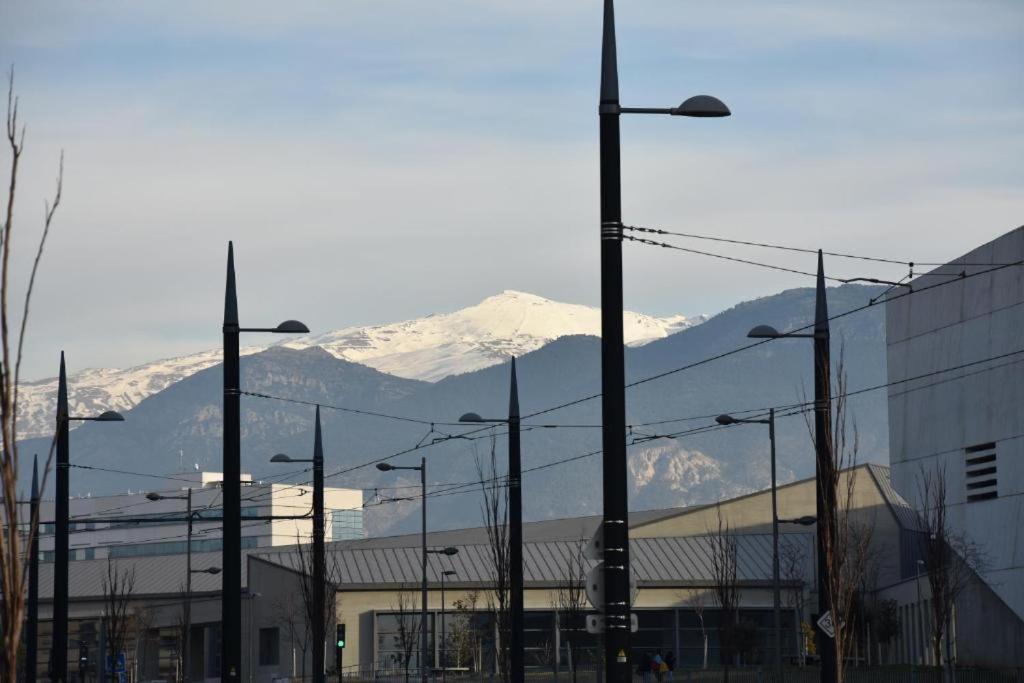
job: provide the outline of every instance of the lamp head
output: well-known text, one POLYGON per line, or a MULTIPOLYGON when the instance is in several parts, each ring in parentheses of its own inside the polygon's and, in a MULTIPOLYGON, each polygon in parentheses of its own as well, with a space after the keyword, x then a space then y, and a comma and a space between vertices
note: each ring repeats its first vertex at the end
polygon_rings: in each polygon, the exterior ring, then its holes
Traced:
POLYGON ((158 501, 163 499, 163 496, 156 492, 151 492, 146 494, 146 498, 151 501, 158 501))
POLYGON ((723 414, 715 418, 716 422, 720 425, 730 425, 735 423, 737 421, 732 416, 727 414, 723 414))
POLYGON ((203 571, 211 575, 216 575, 220 573, 222 570, 218 567, 210 567, 203 571))
POLYGON ((447 547, 442 550, 444 555, 451 556, 457 555, 459 552, 458 548, 452 547, 447 547))
POLYGON ((704 118, 709 117, 723 117, 730 116, 731 112, 727 106, 720 100, 712 96, 706 95, 698 95, 689 98, 683 102, 677 107, 672 108, 671 113, 672 115, 704 118))
POLYGON ((456 576, 457 574, 458 573, 453 570, 445 570, 443 573, 444 576, 456 576))
POLYGON ((119 413, 115 411, 105 411, 95 418, 95 421, 104 422, 125 421, 125 418, 119 413))
POLYGON ((310 332, 307 326, 301 322, 296 320, 287 320, 282 322, 274 329, 274 333, 305 334, 310 332))
POLYGON ((288 463, 293 461, 287 454, 282 453, 278 453, 273 456, 270 460, 270 462, 275 463, 288 463))
POLYGON ((484 422, 483 418, 478 414, 473 412, 469 412, 464 414, 459 418, 459 422, 468 423, 480 423, 484 422))
POLYGON ((748 338, 775 338, 782 335, 773 327, 769 325, 758 325, 749 331, 747 335, 748 338))
POLYGON ((793 521, 797 524, 803 526, 811 526, 815 524, 817 520, 815 516, 808 515, 800 517, 793 521))
POLYGON ((376 468, 383 472, 391 471, 395 467, 387 463, 382 462, 376 464, 376 468))

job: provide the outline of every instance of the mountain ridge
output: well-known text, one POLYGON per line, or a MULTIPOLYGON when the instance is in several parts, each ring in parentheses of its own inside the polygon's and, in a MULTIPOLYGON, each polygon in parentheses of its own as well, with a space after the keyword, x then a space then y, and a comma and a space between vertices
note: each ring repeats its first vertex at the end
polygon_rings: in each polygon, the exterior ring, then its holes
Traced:
MULTIPOLYGON (((240 349, 244 357, 278 345, 296 349, 322 347, 338 358, 367 365, 397 377, 433 381, 500 363, 515 355, 522 355, 566 335, 600 332, 600 309, 565 303, 514 290, 506 290, 475 305, 454 311, 389 324, 351 327, 264 345, 250 345, 240 349)), ((108 410, 126 411, 139 404, 143 399, 220 362, 222 350, 212 349, 173 358, 157 360, 123 369, 91 368, 69 374, 69 400, 74 413, 93 414, 108 410)), ((20 384, 19 431, 24 439, 52 434, 57 383, 56 376, 20 384)), ((705 321, 706 315, 693 318, 677 315, 660 318, 627 311, 624 315, 627 345, 642 345, 705 321)))

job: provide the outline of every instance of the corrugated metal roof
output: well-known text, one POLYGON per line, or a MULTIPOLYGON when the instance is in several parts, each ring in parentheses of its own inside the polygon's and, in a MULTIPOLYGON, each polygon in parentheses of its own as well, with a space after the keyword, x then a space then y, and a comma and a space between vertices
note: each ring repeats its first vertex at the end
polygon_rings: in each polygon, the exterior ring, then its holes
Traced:
MULTIPOLYGON (((120 558, 112 560, 116 567, 124 569, 135 568, 135 584, 133 594, 139 596, 183 593, 186 580, 187 556, 181 555, 172 555, 120 558)), ((103 581, 107 578, 108 559, 75 560, 69 563, 69 591, 71 599, 103 597, 103 581)), ((221 575, 195 573, 192 579, 192 588, 195 593, 216 592, 221 590, 221 575)), ((40 563, 39 580, 40 599, 50 600, 53 593, 54 563, 40 563)), ((192 564, 194 569, 221 566, 221 553, 193 553, 192 564)), ((246 585, 246 563, 242 562, 242 586, 246 585)), ((248 554, 251 550, 242 552, 248 554)))
MULTIPOLYGON (((639 584, 706 584, 713 581, 712 562, 712 536, 631 539, 631 566, 639 584)), ((419 538, 415 544, 403 547, 363 547, 350 543, 330 544, 328 562, 337 563, 342 585, 361 588, 401 585, 414 586, 421 580, 419 538)), ((580 550, 580 541, 544 541, 524 544, 524 577, 527 584, 552 584, 565 580, 570 558, 580 550)), ((428 563, 428 581, 438 584, 441 571, 453 569, 458 577, 452 584, 471 584, 486 583, 492 579, 492 565, 489 544, 454 545, 460 552, 454 556, 435 555, 428 563)), ((749 582, 770 581, 772 573, 772 538, 770 534, 737 534, 737 574, 740 581, 749 582)), ((254 552, 256 558, 299 571, 302 562, 292 547, 254 552)), ((785 534, 785 542, 804 545, 806 561, 804 576, 811 577, 812 533, 785 534)))

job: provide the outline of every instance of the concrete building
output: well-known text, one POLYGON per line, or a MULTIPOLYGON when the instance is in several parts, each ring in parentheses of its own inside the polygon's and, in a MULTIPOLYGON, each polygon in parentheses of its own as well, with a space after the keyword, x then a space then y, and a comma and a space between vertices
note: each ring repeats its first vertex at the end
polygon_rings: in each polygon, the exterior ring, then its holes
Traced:
MULTIPOLYGON (((1019 532, 1024 520, 1024 267, 1024 226, 1010 232, 911 281, 912 295, 899 297, 886 304, 890 456, 894 486, 906 498, 921 510, 921 482, 925 473, 945 476, 947 516, 952 529, 980 547, 986 561, 975 596, 956 605, 965 620, 983 603, 988 615, 1010 611, 1018 622, 1024 618, 1024 536, 1019 532)), ((986 629, 994 634, 988 653, 975 653, 981 659, 1016 657, 1016 663, 1024 661, 1023 640, 1010 640, 999 630, 986 629)))
MULTIPOLYGON (((631 513, 631 560, 639 591, 634 609, 640 621, 632 655, 638 662, 645 651, 674 651, 681 666, 700 667, 704 656, 704 633, 708 638, 708 661, 713 667, 720 657, 711 549, 720 513, 736 538, 741 620, 752 628, 741 658, 746 665, 764 665, 770 658, 772 611, 770 493, 762 491, 713 505, 631 513)), ((419 620, 419 534, 336 542, 328 544, 328 564, 338 581, 336 622, 346 626, 345 671, 366 673, 397 669, 404 657, 402 629, 419 620)), ((457 556, 430 555, 429 622, 431 664, 440 661, 443 650, 449 665, 489 669, 494 659, 491 558, 485 528, 432 532, 427 541, 430 548, 456 547, 457 556), (475 633, 471 646, 454 644, 452 635, 475 633), (443 571, 456 572, 446 580, 443 602, 440 579, 443 571)), ((269 682, 277 677, 299 675, 310 660, 302 610, 302 562, 295 548, 279 546, 244 550, 243 651, 247 653, 241 678, 269 682)), ((571 563, 584 539, 589 539, 600 522, 597 516, 525 524, 527 664, 533 670, 567 666, 569 643, 574 643, 577 664, 593 665, 598 637, 580 634, 556 615, 560 588, 581 569, 571 563)), ((138 581, 132 603, 142 625, 127 657, 143 680, 173 677, 179 662, 179 625, 185 567, 182 555, 119 558, 118 567, 135 567, 138 581)), ((873 529, 872 541, 878 565, 874 592, 896 599, 915 585, 902 577, 914 575, 916 514, 890 485, 887 468, 866 464, 843 474, 842 487, 853 477, 853 516, 873 529)), ((788 662, 798 658, 807 645, 797 629, 815 615, 813 527, 783 526, 782 551, 783 653, 788 662)), ((72 564, 72 659, 80 639, 95 652, 102 629, 102 582, 108 562, 83 560, 72 564)), ((215 677, 219 632, 219 577, 196 574, 192 634, 192 680, 215 677)), ((919 639, 911 621, 902 620, 902 631, 889 642, 858 647, 853 656, 860 661, 891 663, 906 661, 919 639)), ((779 487, 780 516, 794 518, 814 513, 814 481, 806 480, 779 487)), ((51 587, 50 566, 42 571, 43 619, 49 619, 51 587)), ((962 627, 958 634, 961 651, 990 636, 962 627)), ((195 568, 219 565, 220 553, 204 553, 194 557, 195 568)), ((40 660, 45 663, 49 623, 43 625, 40 660)), ((418 644, 409 653, 415 666, 419 656, 418 644)))
MULTIPOLYGON (((145 496, 153 491, 136 491, 121 495, 72 498, 70 502, 70 560, 77 560, 182 554, 186 552, 186 490, 192 489, 193 526, 192 549, 194 553, 219 551, 221 547, 221 474, 216 472, 192 472, 169 476, 164 486, 155 491, 168 498, 152 501, 145 496)), ((312 530, 312 519, 270 521, 251 519, 256 517, 308 515, 311 511, 312 491, 310 486, 253 481, 250 475, 242 474, 242 548, 260 548, 295 544, 297 538, 308 539, 312 530)), ((328 540, 338 541, 364 538, 362 490, 325 487, 326 536, 328 540)), ((40 546, 42 562, 53 562, 54 501, 45 500, 40 503, 40 546)))

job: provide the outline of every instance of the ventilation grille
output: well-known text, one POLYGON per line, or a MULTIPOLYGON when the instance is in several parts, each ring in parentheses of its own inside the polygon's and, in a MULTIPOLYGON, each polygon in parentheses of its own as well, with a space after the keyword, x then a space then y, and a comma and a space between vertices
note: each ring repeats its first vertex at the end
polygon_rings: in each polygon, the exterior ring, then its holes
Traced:
POLYGON ((975 502, 997 498, 997 456, 995 443, 985 443, 966 448, 964 452, 966 497, 968 502, 975 502))

